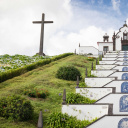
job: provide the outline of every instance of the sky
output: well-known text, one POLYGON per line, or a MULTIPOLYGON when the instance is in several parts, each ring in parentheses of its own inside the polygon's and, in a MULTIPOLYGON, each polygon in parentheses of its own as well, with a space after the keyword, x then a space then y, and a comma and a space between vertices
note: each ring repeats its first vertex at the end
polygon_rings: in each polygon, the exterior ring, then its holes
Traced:
POLYGON ((40 21, 41 19, 42 13, 45 13, 45 20, 55 22, 52 24, 45 24, 44 33, 44 53, 49 56, 61 54, 69 52, 74 52, 76 48, 77 54, 79 51, 79 42, 81 46, 94 46, 98 49, 97 42, 103 42, 103 37, 106 32, 109 36, 109 41, 112 41, 112 36, 114 32, 118 32, 119 28, 123 26, 125 20, 128 21, 128 0, 0 0, 0 55, 8 54, 11 55, 19 54, 24 55, 32 56, 39 52, 41 26, 41 24, 33 24, 32 21, 40 21))

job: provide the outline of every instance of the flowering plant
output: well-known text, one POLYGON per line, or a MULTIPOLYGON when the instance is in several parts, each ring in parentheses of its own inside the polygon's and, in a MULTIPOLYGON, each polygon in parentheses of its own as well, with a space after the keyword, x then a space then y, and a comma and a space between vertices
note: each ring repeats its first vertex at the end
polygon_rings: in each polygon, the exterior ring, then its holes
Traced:
POLYGON ((88 57, 87 60, 92 61, 96 58, 94 57, 88 57))
POLYGON ((36 89, 25 89, 24 91, 24 95, 28 95, 30 97, 43 98, 45 99, 49 94, 48 90, 44 89, 40 89, 34 88, 36 89))

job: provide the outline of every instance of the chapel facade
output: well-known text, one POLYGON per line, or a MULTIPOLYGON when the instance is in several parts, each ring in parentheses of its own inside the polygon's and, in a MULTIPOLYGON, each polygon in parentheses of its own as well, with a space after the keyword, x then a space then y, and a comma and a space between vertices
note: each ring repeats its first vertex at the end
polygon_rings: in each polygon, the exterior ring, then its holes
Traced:
POLYGON ((126 22, 125 20, 125 24, 121 27, 117 33, 114 32, 113 36, 112 34, 112 41, 109 41, 109 35, 107 35, 107 32, 103 37, 103 41, 101 42, 97 42, 98 48, 96 48, 92 46, 80 46, 80 43, 79 46, 79 54, 90 54, 90 53, 95 57, 97 57, 103 53, 107 52, 110 51, 108 52, 117 51, 128 51, 128 27, 126 23, 126 22))
POLYGON ((97 42, 98 46, 99 53, 101 51, 128 51, 128 27, 125 21, 125 25, 124 23, 123 28, 122 26, 116 34, 115 35, 115 31, 112 37, 112 42, 109 42, 109 37, 106 33, 103 37, 103 42, 97 42))

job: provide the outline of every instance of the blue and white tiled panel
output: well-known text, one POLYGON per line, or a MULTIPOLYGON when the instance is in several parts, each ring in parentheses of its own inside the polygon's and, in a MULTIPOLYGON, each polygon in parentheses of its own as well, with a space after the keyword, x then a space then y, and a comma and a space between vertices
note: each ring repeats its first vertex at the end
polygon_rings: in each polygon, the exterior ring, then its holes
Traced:
POLYGON ((125 65, 123 66, 128 65, 128 61, 118 61, 113 64, 121 65, 125 65))
POLYGON ((117 61, 121 61, 128 62, 128 58, 121 57, 123 58, 117 58, 117 61))
POLYGON ((112 69, 116 69, 120 71, 128 71, 128 66, 127 65, 125 66, 117 66, 112 69))
POLYGON ((93 123, 85 128, 128 128, 128 116, 124 116, 120 115, 122 116, 106 116, 102 118, 94 123, 93 123))
POLYGON ((116 72, 109 76, 111 77, 115 77, 116 76, 118 80, 128 80, 128 73, 121 71, 123 72, 116 72))
POLYGON ((116 92, 119 93, 128 93, 128 82, 126 81, 119 81, 115 80, 117 81, 112 81, 103 87, 115 87, 116 88, 116 92))
POLYGON ((128 52, 123 52, 125 53, 119 53, 118 57, 123 57, 127 58, 128 56, 128 52))
POLYGON ((110 94, 98 101, 95 103, 112 103, 113 105, 113 114, 128 114, 128 94, 122 94, 124 93, 120 94, 122 93, 118 94, 115 94, 117 93, 113 94, 114 93, 111 94, 110 94))

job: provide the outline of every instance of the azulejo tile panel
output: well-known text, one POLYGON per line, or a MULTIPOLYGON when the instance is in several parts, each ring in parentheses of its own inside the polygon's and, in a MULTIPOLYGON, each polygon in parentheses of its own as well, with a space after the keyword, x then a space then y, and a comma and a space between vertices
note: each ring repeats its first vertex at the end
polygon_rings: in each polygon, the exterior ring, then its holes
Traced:
POLYGON ((122 71, 128 71, 128 67, 124 67, 123 66, 122 71))
POLYGON ((128 59, 126 58, 124 58, 123 61, 128 61, 128 59))
POLYGON ((128 63, 126 62, 124 62, 123 65, 128 65, 128 63))
POLYGON ((128 82, 123 82, 121 85, 121 92, 124 93, 128 93, 128 82))
POLYGON ((118 128, 128 128, 128 118, 124 118, 120 120, 118 124, 118 128))
POLYGON ((128 112, 128 95, 125 95, 120 98, 120 104, 119 102, 120 106, 120 112, 128 112))
POLYGON ((124 73, 123 75, 122 73, 122 80, 128 80, 128 73, 124 73))

